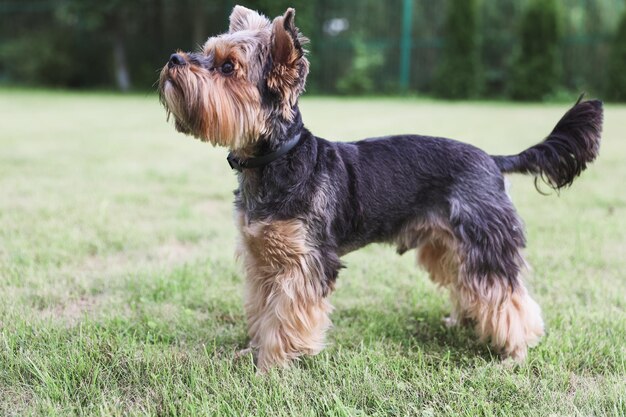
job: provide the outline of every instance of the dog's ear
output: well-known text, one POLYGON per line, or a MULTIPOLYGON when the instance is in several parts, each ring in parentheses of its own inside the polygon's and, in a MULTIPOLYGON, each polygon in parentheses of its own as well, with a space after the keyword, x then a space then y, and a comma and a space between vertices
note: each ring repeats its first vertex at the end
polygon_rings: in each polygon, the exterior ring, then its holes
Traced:
POLYGON ((271 49, 273 62, 276 64, 288 65, 292 65, 299 59, 303 57, 305 52, 303 48, 302 44, 308 42, 300 33, 298 29, 295 25, 295 10, 292 8, 288 8, 284 15, 274 18, 272 30, 272 44, 271 49))
POLYGON ((288 8, 284 15, 275 18, 272 25, 271 44, 271 52, 272 64, 267 79, 267 87, 281 98, 283 116, 290 121, 292 117, 292 109, 304 88, 309 67, 309 63, 305 56, 307 51, 302 47, 309 41, 299 31, 294 22, 295 12, 294 8, 288 8))
POLYGON ((238 5, 233 8, 229 19, 230 23, 229 29, 229 33, 232 33, 243 30, 259 30, 267 28, 270 24, 270 21, 264 16, 252 10, 238 5))

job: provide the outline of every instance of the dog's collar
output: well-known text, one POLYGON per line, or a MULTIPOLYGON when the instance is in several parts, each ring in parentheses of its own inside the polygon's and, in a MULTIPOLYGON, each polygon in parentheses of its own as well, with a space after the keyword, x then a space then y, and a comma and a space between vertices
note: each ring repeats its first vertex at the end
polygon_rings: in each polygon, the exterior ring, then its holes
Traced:
POLYGON ((301 137, 301 133, 297 133, 293 138, 286 142, 279 148, 277 150, 261 156, 244 159, 240 159, 234 156, 232 152, 228 154, 227 159, 229 166, 233 169, 242 172, 243 169, 256 168, 262 167, 274 161, 288 152, 296 146, 299 142, 301 137))

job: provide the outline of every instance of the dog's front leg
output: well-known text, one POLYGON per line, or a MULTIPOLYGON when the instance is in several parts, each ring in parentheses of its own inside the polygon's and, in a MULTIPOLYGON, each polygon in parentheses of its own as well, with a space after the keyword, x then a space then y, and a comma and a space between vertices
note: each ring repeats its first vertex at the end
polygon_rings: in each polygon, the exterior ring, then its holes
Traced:
POLYGON ((302 222, 298 220, 256 222, 242 226, 242 244, 240 248, 246 271, 246 283, 245 308, 248 321, 248 332, 251 339, 250 346, 257 352, 257 367, 263 372, 273 366, 285 366, 293 359, 304 354, 317 354, 324 346, 324 335, 330 324, 329 314, 332 308, 324 296, 320 257, 319 253, 307 243, 306 230, 302 222))

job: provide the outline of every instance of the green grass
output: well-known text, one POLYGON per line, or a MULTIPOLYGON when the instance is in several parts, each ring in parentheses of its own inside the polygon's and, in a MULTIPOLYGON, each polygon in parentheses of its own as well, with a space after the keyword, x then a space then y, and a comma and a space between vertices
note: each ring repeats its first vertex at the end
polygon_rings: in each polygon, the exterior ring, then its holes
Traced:
MULTIPOLYGON (((526 223, 529 239, 527 256, 534 269, 528 283, 544 312, 548 334, 521 367, 500 362, 492 351, 477 342, 470 330, 446 329, 439 320, 450 310, 446 294, 431 284, 409 254, 399 258, 390 247, 373 245, 343 258, 348 268, 342 271, 331 300, 335 307, 329 347, 317 357, 306 358, 290 368, 258 377, 249 359, 235 361, 232 353, 246 345, 240 268, 233 259, 235 236, 231 199, 237 181, 225 162, 226 151, 183 137, 167 124, 156 97, 1 90, 0 101, 0 415, 332 415, 469 415, 626 415, 626 194, 626 107, 608 106, 601 156, 569 191, 547 197, 537 194, 529 177, 513 177, 512 197, 526 223)), ((307 125, 321 137, 347 140, 376 135, 409 132, 447 136, 474 143, 493 153, 516 153, 545 137, 567 107, 562 105, 458 104, 400 99, 357 100, 309 98, 301 103, 307 125)))

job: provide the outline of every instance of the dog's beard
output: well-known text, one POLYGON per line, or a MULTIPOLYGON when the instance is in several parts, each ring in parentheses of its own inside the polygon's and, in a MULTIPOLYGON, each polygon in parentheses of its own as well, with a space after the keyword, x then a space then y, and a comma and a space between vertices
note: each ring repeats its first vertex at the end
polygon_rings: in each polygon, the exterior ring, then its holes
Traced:
POLYGON ((244 80, 231 77, 215 76, 205 69, 187 65, 182 67, 169 69, 166 67, 162 70, 159 82, 160 97, 169 114, 174 116, 176 129, 182 133, 189 134, 218 146, 223 146, 232 149, 241 149, 253 142, 266 133, 267 129, 262 114, 258 89, 244 80))

